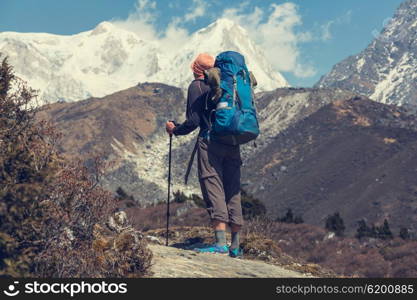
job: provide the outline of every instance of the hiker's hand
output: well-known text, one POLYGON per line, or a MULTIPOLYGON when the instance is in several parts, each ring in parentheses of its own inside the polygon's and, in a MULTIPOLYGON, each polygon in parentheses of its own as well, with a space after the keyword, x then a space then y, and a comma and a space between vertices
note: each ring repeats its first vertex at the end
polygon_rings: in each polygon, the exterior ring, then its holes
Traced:
POLYGON ((166 130, 169 135, 172 135, 173 133, 174 128, 176 127, 174 123, 170 121, 167 121, 166 124, 166 130))

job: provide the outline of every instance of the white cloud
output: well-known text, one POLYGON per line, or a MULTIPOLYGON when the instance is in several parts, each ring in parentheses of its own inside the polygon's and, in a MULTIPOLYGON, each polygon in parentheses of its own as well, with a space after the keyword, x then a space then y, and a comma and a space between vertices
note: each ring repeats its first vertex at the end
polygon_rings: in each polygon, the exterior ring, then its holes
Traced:
POLYGON ((204 16, 206 12, 208 6, 207 1, 199 0, 193 0, 193 5, 189 10, 189 12, 185 14, 183 18, 184 22, 186 22, 195 21, 196 19, 204 16))
POLYGON ((331 30, 335 25, 349 24, 351 21, 352 14, 352 10, 349 10, 349 11, 333 20, 331 20, 321 25, 321 40, 326 41, 332 39, 333 36, 331 30))
POLYGON ((331 30, 330 32, 331 27, 334 23, 334 21, 332 20, 322 25, 321 24, 322 33, 322 37, 321 35, 322 40, 330 40, 332 37, 331 30))
POLYGON ((295 76, 304 78, 314 76, 316 72, 315 67, 302 61, 300 49, 300 44, 313 40, 312 32, 301 32, 302 19, 298 11, 298 5, 288 2, 281 4, 272 4, 267 8, 254 7, 251 11, 246 13, 251 2, 245 1, 237 8, 227 8, 217 13, 210 10, 208 2, 201 0, 192 0, 190 7, 181 15, 173 16, 167 27, 162 30, 157 30, 155 22, 158 16, 157 2, 148 0, 138 0, 135 6, 135 11, 130 14, 127 20, 112 21, 117 25, 137 33, 141 38, 155 41, 162 44, 164 49, 170 49, 184 45, 191 34, 185 29, 184 24, 195 21, 200 18, 204 18, 212 20, 221 17, 230 19, 240 25, 247 30, 250 37, 263 51, 274 70, 281 72, 292 72, 295 76))
MULTIPOLYGON (((161 51, 165 49, 167 53, 171 52, 170 50, 174 48, 179 47, 185 43, 191 34, 181 25, 185 21, 180 17, 173 17, 167 26, 167 27, 162 30, 158 30, 155 23, 158 17, 157 4, 155 1, 143 0, 137 0, 134 11, 130 13, 127 19, 123 20, 112 20, 113 24, 135 33, 141 38, 145 40, 152 41, 159 44, 161 51)), ((202 12, 200 11, 189 11, 188 21, 198 17, 197 15, 202 12)), ((199 0, 194 1, 198 2, 199 0)))
POLYGON ((243 12, 245 8, 249 5, 249 2, 243 2, 239 8, 233 8, 225 9, 222 16, 224 18, 226 18, 234 21, 242 26, 242 24, 246 24, 245 27, 252 28, 256 27, 261 21, 264 15, 264 11, 258 7, 255 7, 252 13, 248 14, 246 14, 243 12))
POLYGON ((303 78, 308 78, 316 75, 317 71, 316 70, 312 65, 306 64, 301 64, 297 63, 293 72, 293 73, 296 77, 303 78))
POLYGON ((165 49, 166 51, 171 52, 171 49, 174 49, 179 47, 183 45, 188 41, 190 34, 187 30, 179 25, 180 21, 178 18, 174 18, 168 25, 165 32, 163 33, 161 38, 157 41, 161 44, 161 49, 165 49))
POLYGON ((135 5, 135 10, 130 14, 126 20, 113 20, 112 22, 116 25, 130 31, 135 32, 139 36, 144 39, 151 40, 155 38, 158 34, 154 22, 157 16, 156 7, 156 2, 147 0, 138 0, 135 5))
POLYGON ((312 40, 312 34, 309 32, 297 32, 297 28, 302 24, 302 19, 298 12, 298 7, 293 3, 288 2, 281 4, 271 4, 268 12, 256 6, 251 13, 244 13, 242 9, 228 9, 224 11, 223 17, 231 19, 247 29, 252 39, 261 47, 276 71, 292 72, 296 77, 310 77, 316 74, 315 67, 302 63, 299 44, 305 42, 312 40))

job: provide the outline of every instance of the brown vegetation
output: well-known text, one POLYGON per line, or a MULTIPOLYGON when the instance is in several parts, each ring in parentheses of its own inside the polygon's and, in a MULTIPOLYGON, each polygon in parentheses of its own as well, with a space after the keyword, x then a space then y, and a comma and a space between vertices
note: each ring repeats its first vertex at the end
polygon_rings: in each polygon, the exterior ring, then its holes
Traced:
MULTIPOLYGON (((245 258, 261 260, 288 268, 322 277, 344 276, 349 277, 417 277, 417 254, 415 250, 417 246, 417 241, 395 237, 391 239, 384 239, 364 237, 360 239, 344 236, 317 226, 276 221, 268 219, 264 216, 259 216, 247 220, 243 228, 241 243, 245 258)), ((187 207, 186 202, 171 204, 172 225, 169 232, 170 244, 185 248, 192 248, 197 244, 213 242, 213 235, 206 212, 201 208, 187 207), (184 212, 180 220, 176 215, 177 210, 184 212)), ((159 242, 163 243, 165 237, 166 207, 164 203, 146 208, 138 208, 129 211, 129 215, 133 217, 135 226, 139 229, 145 229, 144 234, 159 238, 159 242)), ((384 224, 379 224, 382 228, 384 224)))
MULTIPOLYGON (((129 218, 135 228, 141 231, 146 231, 154 229, 163 228, 166 226, 166 203, 160 203, 155 205, 144 208, 135 207, 127 208, 126 211, 129 218)), ((196 207, 188 202, 183 203, 170 203, 170 226, 208 226, 210 222, 206 210, 202 208, 196 207)))
POLYGON ((142 235, 133 229, 120 214, 114 215, 117 201, 112 194, 100 187, 100 179, 108 166, 99 155, 92 155, 88 169, 82 161, 64 161, 56 149, 57 142, 61 136, 50 123, 35 120, 34 115, 36 110, 28 105, 35 99, 35 92, 14 76, 7 59, 3 58, 0 68, 0 261, 0 275, 20 277, 135 277, 144 275, 148 271, 152 256, 142 235))
POLYGON ((319 227, 306 224, 293 224, 278 222, 274 222, 264 219, 256 219, 248 222, 245 229, 246 236, 257 235, 265 236, 271 240, 275 241, 282 252, 295 258, 303 261, 309 263, 317 264, 338 274, 343 276, 366 277, 417 277, 417 253, 415 250, 417 246, 417 241, 413 240, 405 240, 398 238, 387 240, 372 238, 363 238, 359 240, 355 238, 343 237, 339 237, 335 234, 319 227))

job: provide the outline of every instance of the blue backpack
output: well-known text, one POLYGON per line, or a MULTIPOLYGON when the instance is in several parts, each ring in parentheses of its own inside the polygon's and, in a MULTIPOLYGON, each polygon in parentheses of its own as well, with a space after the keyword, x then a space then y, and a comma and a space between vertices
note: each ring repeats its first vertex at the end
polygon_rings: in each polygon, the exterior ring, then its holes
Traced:
POLYGON ((227 51, 219 54, 216 58, 214 67, 220 70, 220 85, 221 92, 217 104, 216 109, 211 112, 210 117, 213 112, 215 116, 214 122, 211 125, 207 134, 207 138, 226 144, 233 145, 243 144, 256 139, 260 132, 254 101, 254 95, 252 89, 254 78, 247 69, 244 58, 240 53, 232 51, 227 51))
MULTIPOLYGON (((219 54, 216 58, 212 72, 207 72, 205 81, 210 85, 211 89, 211 99, 217 104, 215 109, 211 110, 209 117, 206 121, 209 125, 209 130, 202 135, 209 140, 214 140, 224 144, 233 145, 237 145, 246 143, 257 138, 260 132, 256 112, 254 100, 253 87, 257 85, 255 77, 247 69, 244 58, 240 53, 232 51, 227 51, 219 54), (213 112, 215 116, 214 122, 210 122, 213 112)), ((185 176, 185 184, 187 184, 189 174, 191 170, 193 159, 197 149, 198 143, 198 139, 191 154, 185 176)), ((208 95, 206 98, 206 109, 207 107, 208 95)))

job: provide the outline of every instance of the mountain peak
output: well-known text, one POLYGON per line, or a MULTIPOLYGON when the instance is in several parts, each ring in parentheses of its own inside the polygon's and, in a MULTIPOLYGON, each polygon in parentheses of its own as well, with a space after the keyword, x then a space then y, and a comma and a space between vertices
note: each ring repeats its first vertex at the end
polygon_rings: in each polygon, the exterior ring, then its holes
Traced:
POLYGON ((399 11, 398 11, 399 13, 404 12, 405 12, 404 9, 413 9, 417 8, 417 2, 414 0, 408 0, 406 1, 405 1, 400 4, 399 11))
POLYGON ((211 24, 214 26, 218 26, 223 27, 230 28, 237 25, 234 21, 231 20, 226 18, 220 18, 211 24))
POLYGON ((203 33, 209 32, 222 33, 228 33, 237 34, 239 30, 241 34, 247 35, 247 33, 245 29, 238 24, 231 20, 226 18, 219 18, 214 22, 209 25, 205 28, 202 29, 198 32, 203 33))
POLYGON ((373 100, 384 103, 400 105, 409 104, 416 105, 417 101, 415 69, 417 62, 417 0, 403 2, 399 7, 390 22, 384 27, 380 33, 374 32, 375 38, 364 51, 356 55, 349 57, 335 65, 329 73, 321 78, 315 86, 322 87, 336 87, 356 92, 369 97, 373 100))
POLYGON ((31 35, 14 34, 13 42, 5 33, 0 33, 0 51, 9 56, 17 74, 24 79, 33 87, 40 90, 41 104, 57 102, 60 98, 69 101, 78 101, 92 96, 101 97, 133 86, 140 82, 158 82, 186 89, 193 76, 189 66, 192 59, 202 52, 210 53, 214 56, 223 51, 232 50, 242 53, 250 69, 255 75, 259 84, 256 90, 261 91, 271 90, 288 85, 282 75, 272 69, 263 52, 250 38, 246 30, 231 20, 224 18, 220 18, 207 27, 192 34, 176 48, 173 44, 166 45, 155 40, 142 39, 134 32, 128 29, 106 21, 99 24, 92 30, 69 36, 51 35, 31 35), (20 58, 26 57, 27 61, 20 58))
POLYGON ((115 26, 111 23, 107 21, 104 21, 100 23, 93 29, 91 34, 94 35, 100 34, 102 33, 106 33, 106 32, 114 30, 115 26))

